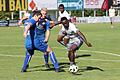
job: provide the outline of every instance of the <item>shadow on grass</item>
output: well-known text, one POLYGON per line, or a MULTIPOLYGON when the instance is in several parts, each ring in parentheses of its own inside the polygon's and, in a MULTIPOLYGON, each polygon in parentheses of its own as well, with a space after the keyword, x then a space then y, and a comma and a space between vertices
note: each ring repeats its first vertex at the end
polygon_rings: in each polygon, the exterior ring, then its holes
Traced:
MULTIPOLYGON (((50 69, 43 69, 41 68, 45 68, 45 65, 43 65, 39 66, 39 65, 31 67, 28 68, 27 72, 31 72, 40 71, 55 71, 53 64, 50 64, 50 69)), ((69 63, 67 62, 62 62, 64 63, 59 63, 60 68, 60 72, 67 72, 62 68, 68 68, 69 67, 69 63)))
MULTIPOLYGON (((59 64, 60 68, 68 68, 70 63, 66 62, 60 62, 59 64)), ((45 65, 41 65, 41 66, 38 65, 36 66, 29 67, 29 69, 40 68, 45 67, 45 65)), ((54 67, 53 64, 49 64, 52 69, 54 67)))
POLYGON ((79 71, 81 72, 94 70, 105 71, 102 69, 97 67, 87 66, 86 67, 80 68, 79 71))
POLYGON ((77 53, 76 58, 76 59, 80 57, 90 57, 92 55, 90 54, 86 54, 78 55, 77 53))
MULTIPOLYGON (((50 64, 50 69, 44 69, 43 70, 43 66, 45 68, 45 65, 43 65, 39 66, 39 65, 27 68, 30 69, 26 72, 42 71, 55 71, 53 64, 50 64)), ((85 66, 87 67, 80 68, 78 72, 73 75, 82 75, 79 73, 86 71, 96 70, 105 71, 102 69, 97 67, 85 66)), ((65 68, 69 68, 70 64, 69 62, 60 62, 59 65, 62 73, 63 72, 67 72, 63 69, 65 68)), ((76 55, 78 56, 75 58, 84 57, 90 57, 92 55, 88 54, 84 54, 80 55, 76 55)))

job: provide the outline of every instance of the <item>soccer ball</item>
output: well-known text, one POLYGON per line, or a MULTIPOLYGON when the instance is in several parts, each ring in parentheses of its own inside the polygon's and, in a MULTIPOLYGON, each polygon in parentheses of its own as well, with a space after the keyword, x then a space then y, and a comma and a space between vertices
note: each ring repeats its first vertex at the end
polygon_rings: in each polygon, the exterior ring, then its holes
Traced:
POLYGON ((69 72, 74 73, 78 72, 78 66, 74 65, 72 65, 71 67, 70 65, 69 72))

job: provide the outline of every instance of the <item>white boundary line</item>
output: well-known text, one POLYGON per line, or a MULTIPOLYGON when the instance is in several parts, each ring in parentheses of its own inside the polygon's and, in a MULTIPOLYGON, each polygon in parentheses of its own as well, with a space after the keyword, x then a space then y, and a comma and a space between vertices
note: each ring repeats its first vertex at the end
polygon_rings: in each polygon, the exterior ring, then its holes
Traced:
MULTIPOLYGON (((119 54, 107 52, 100 51, 96 51, 86 50, 79 50, 77 51, 87 52, 100 53, 110 55, 116 56, 120 56, 119 54)), ((24 47, 24 45, 0 45, 1 46, 6 47, 10 47, 8 46, 13 47, 24 47)), ((52 47, 52 48, 61 49, 65 49, 65 47, 63 48, 56 47, 52 47)))
MULTIPOLYGON (((106 52, 98 51, 84 50, 80 50, 78 51, 87 52, 100 53, 114 56, 120 56, 119 54, 112 53, 106 52)), ((108 60, 96 59, 92 59, 80 58, 80 60, 87 60, 98 61, 102 61, 115 62, 120 62, 120 60, 108 60)), ((0 56, 11 57, 24 57, 26 56, 20 55, 10 55, 0 54, 0 56)), ((8 46, 13 47, 23 47, 25 45, 0 45, 0 46, 7 47, 7 46, 10 47, 8 46)), ((51 48, 61 49, 65 49, 65 47, 63 48, 53 47, 51 48)), ((62 57, 57 58, 60 59, 67 59, 69 58, 62 57)), ((33 56, 36 58, 41 58, 43 57, 37 56, 33 56)))
MULTIPOLYGON (((87 60, 96 61, 109 62, 120 62, 120 60, 109 60, 97 59, 91 59, 83 58, 79 58, 77 59, 82 60, 89 61, 87 60)), ((10 55, 0 54, 0 56, 7 57, 14 57, 17 58, 15 57, 20 58, 24 58, 26 56, 22 55, 10 55)), ((61 60, 65 59, 69 60, 68 59, 67 57, 57 57, 57 59, 61 59, 61 60)), ((34 56, 34 58, 44 58, 39 56, 38 56, 34 56)))
POLYGON ((0 47, 24 47, 24 45, 0 45, 0 47))
MULTIPOLYGON (((112 53, 108 52, 97 51, 85 50, 79 50, 77 51, 87 52, 100 53, 109 55, 116 56, 120 56, 119 54, 112 53)), ((54 47, 53 48, 61 49, 65 49, 66 48, 62 48, 54 47)))

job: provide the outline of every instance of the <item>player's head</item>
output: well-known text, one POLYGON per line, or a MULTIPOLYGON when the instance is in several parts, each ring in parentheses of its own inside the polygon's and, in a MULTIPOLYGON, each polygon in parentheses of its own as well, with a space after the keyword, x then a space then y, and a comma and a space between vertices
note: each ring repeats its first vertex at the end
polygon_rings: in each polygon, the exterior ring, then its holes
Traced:
POLYGON ((38 11, 37 11, 33 13, 33 17, 36 21, 40 20, 38 19, 43 15, 38 11))
POLYGON ((48 10, 46 7, 42 7, 44 8, 41 8, 41 13, 43 18, 45 18, 47 14, 48 10))
POLYGON ((61 20, 61 22, 65 28, 68 28, 69 26, 69 21, 66 17, 62 17, 61 20))
POLYGON ((113 6, 110 6, 110 8, 113 8, 113 6))
POLYGON ((64 6, 65 5, 61 4, 59 6, 59 11, 63 13, 64 11, 64 6))
POLYGON ((37 11, 38 11, 38 8, 36 7, 35 6, 32 10, 32 12, 37 11))

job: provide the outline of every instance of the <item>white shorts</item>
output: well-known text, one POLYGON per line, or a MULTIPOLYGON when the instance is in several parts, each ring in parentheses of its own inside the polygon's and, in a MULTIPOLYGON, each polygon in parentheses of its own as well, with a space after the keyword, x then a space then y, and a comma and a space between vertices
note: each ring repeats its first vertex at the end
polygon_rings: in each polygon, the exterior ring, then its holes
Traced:
POLYGON ((65 36, 64 32, 61 28, 58 34, 59 35, 65 36))
POLYGON ((67 50, 70 51, 71 46, 76 45, 77 47, 77 49, 75 50, 77 50, 82 46, 83 42, 83 40, 81 39, 77 40, 79 41, 75 41, 71 43, 69 42, 67 45, 67 50))

